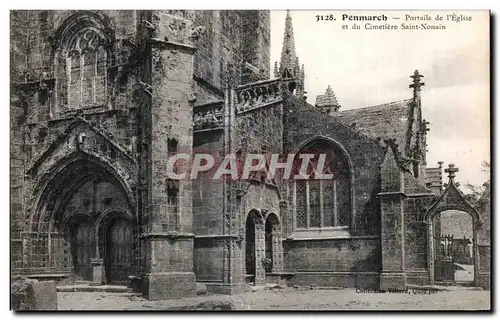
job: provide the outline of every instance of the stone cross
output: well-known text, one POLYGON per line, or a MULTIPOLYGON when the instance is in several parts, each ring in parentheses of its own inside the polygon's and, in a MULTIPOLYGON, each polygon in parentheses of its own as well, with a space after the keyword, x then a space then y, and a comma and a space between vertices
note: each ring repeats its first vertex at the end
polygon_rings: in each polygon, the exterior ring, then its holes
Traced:
POLYGON ((449 163, 449 168, 444 170, 448 175, 449 179, 451 179, 451 180, 455 178, 455 173, 459 171, 459 169, 455 167, 455 166, 452 162, 450 165, 449 163))
POLYGON ((413 88, 415 93, 419 91, 421 91, 421 87, 425 85, 425 83, 420 81, 424 76, 420 74, 419 74, 418 70, 415 70, 413 75, 409 77, 413 79, 412 85, 411 83, 409 86, 411 88, 413 88))

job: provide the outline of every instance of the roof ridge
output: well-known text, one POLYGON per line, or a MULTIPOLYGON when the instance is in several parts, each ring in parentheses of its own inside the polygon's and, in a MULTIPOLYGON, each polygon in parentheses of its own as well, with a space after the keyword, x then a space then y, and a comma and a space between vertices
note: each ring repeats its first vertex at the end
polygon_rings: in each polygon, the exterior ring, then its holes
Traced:
POLYGON ((393 101, 386 103, 378 104, 376 105, 359 108, 349 109, 345 109, 339 112, 339 114, 349 111, 361 110, 379 107, 385 106, 389 106, 402 103, 403 102, 410 102, 414 99, 410 98, 409 99, 405 99, 394 101, 393 101))
POLYGON ((318 110, 318 108, 304 101, 306 106, 308 106, 314 113, 314 111, 318 111, 326 116, 336 120, 338 123, 354 133, 366 139, 380 147, 384 147, 383 146, 380 142, 380 141, 375 138, 371 137, 357 129, 358 128, 354 128, 346 123, 340 119, 336 117, 336 114, 331 115, 318 110))

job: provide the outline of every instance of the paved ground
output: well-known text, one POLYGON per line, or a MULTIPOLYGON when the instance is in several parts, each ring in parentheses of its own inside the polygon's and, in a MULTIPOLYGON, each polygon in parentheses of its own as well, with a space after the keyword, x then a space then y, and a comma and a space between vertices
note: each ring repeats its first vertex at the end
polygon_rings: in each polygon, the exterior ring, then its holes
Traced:
POLYGON ((467 290, 463 289, 451 291, 425 291, 419 292, 409 289, 407 293, 374 293, 360 292, 354 289, 332 290, 295 290, 291 288, 283 289, 265 289, 255 292, 249 292, 233 296, 209 295, 186 299, 155 302, 146 300, 141 297, 123 293, 77 292, 58 292, 58 305, 60 310, 173 310, 177 309, 190 310, 196 305, 206 309, 211 309, 215 304, 219 309, 253 310, 488 310, 490 306, 490 291, 467 290))

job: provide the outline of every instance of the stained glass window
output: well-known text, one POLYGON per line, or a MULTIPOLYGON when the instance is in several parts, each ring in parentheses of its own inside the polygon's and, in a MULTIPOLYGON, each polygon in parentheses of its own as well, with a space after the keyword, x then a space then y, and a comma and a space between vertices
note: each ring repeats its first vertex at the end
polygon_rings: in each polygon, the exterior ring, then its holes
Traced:
POLYGON ((312 144, 300 153, 311 153, 312 149, 316 155, 323 154, 327 154, 323 174, 332 174, 332 179, 321 179, 295 180, 296 192, 296 223, 295 227, 299 229, 313 229, 337 227, 346 227, 350 225, 351 203, 351 187, 349 167, 348 162, 342 152, 328 143, 321 142, 312 144))

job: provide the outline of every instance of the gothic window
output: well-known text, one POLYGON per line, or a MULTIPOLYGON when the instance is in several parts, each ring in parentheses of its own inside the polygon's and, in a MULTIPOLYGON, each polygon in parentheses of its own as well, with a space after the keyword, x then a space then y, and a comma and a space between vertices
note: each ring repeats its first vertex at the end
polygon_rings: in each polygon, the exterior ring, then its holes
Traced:
POLYGON ((58 59, 59 66, 62 66, 60 74, 58 78, 58 90, 57 101, 59 109, 67 110, 104 105, 106 100, 107 72, 107 52, 105 48, 103 39, 95 29, 89 28, 84 28, 75 34, 69 42, 69 46, 61 51, 61 55, 58 59))
POLYGON ((315 168, 319 154, 326 154, 325 169, 323 173, 327 174, 331 172, 333 179, 316 179, 294 180, 295 198, 295 229, 315 229, 339 227, 348 227, 350 223, 351 207, 351 175, 347 161, 341 150, 323 141, 311 144, 299 152, 307 154, 312 153, 316 155, 311 162, 311 168, 315 168))

